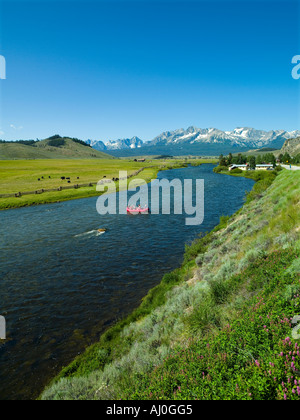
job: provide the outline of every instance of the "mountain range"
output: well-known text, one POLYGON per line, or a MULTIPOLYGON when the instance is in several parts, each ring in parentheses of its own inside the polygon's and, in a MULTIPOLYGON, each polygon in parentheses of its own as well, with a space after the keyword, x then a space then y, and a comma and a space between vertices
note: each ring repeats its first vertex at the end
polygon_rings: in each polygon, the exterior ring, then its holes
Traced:
POLYGON ((114 141, 112 140, 108 141, 105 145, 105 143, 101 141, 92 140, 88 140, 85 142, 93 148, 99 151, 110 151, 128 149, 135 149, 140 148, 145 144, 142 140, 137 137, 133 137, 132 139, 121 139, 114 141))
POLYGON ((181 155, 217 155, 221 153, 238 152, 246 151, 250 149, 269 148, 280 149, 286 140, 300 136, 300 131, 290 131, 278 130, 266 131, 245 127, 237 128, 232 131, 224 131, 214 128, 203 129, 192 126, 186 129, 180 129, 164 132, 150 141, 144 142, 137 137, 106 142, 88 140, 87 143, 96 150, 105 151, 115 156, 127 156, 150 155, 164 154, 181 155))

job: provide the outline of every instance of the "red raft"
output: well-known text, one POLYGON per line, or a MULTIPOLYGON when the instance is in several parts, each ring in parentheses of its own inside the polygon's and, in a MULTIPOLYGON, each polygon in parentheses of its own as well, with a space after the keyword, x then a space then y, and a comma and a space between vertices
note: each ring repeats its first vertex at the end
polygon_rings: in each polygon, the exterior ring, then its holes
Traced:
POLYGON ((139 208, 141 207, 135 208, 131 207, 127 207, 127 213, 132 214, 149 214, 150 212, 148 207, 144 208, 139 208))

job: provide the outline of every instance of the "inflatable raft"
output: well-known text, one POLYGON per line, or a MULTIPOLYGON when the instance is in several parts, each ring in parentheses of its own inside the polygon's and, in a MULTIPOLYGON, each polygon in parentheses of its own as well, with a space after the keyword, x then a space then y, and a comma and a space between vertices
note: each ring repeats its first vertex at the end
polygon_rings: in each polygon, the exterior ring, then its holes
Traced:
POLYGON ((149 208, 135 208, 127 207, 127 213, 132 214, 149 214, 150 212, 149 208))

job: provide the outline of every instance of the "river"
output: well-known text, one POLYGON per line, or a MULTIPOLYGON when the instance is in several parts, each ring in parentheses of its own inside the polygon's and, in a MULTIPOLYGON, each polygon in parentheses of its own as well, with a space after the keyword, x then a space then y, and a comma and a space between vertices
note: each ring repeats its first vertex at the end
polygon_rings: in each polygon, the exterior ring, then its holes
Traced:
POLYGON ((136 308, 150 289, 159 283, 163 275, 179 266, 183 256, 185 243, 190 243, 200 232, 208 232, 218 224, 220 216, 234 214, 242 205, 246 190, 252 190, 253 181, 245 178, 225 176, 213 173, 212 164, 160 172, 157 178, 205 179, 205 217, 202 226, 185 226, 185 215, 141 215, 137 216, 119 215, 100 216, 96 211, 96 198, 92 198, 4 211, 0 213, 0 314, 7 319, 7 341, 0 341, 0 400, 34 399, 40 394, 46 384, 66 365, 70 362, 88 346, 95 342, 107 327, 136 308), (108 229, 105 234, 99 236, 95 230, 104 227, 108 229))

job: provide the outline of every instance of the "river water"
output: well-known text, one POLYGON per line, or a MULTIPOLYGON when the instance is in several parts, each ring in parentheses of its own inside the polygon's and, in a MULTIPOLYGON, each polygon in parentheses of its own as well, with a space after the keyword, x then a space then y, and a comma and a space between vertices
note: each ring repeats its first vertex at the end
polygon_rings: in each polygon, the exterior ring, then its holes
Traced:
POLYGON ((51 379, 89 345, 93 344, 107 327, 136 308, 150 289, 159 283, 163 275, 179 266, 182 260, 185 244, 189 243, 201 233, 209 231, 218 224, 220 216, 232 214, 242 206, 245 192, 252 189, 253 181, 248 179, 221 175, 213 173, 213 165, 207 164, 201 166, 160 172, 157 178, 205 179, 205 217, 202 226, 185 226, 185 215, 110 215, 100 216, 96 210, 97 197, 0 212, 0 314, 7 319, 7 341, 0 341, 0 399, 35 399, 51 379), (98 236, 97 229, 104 227, 109 230, 104 234, 98 236))

